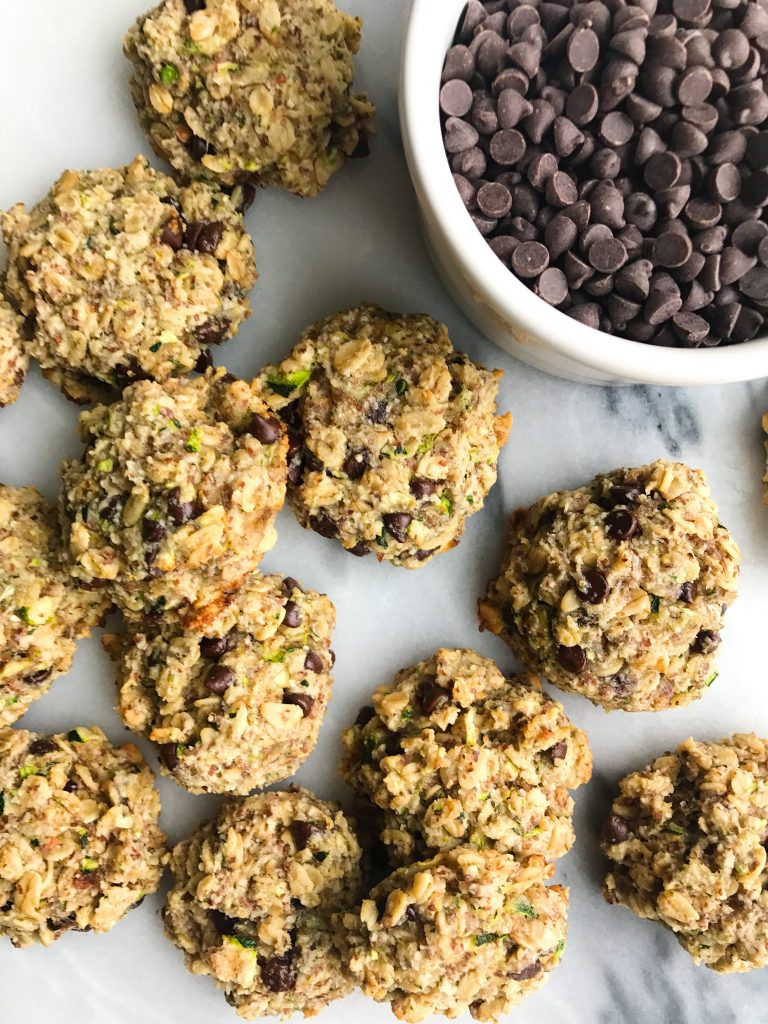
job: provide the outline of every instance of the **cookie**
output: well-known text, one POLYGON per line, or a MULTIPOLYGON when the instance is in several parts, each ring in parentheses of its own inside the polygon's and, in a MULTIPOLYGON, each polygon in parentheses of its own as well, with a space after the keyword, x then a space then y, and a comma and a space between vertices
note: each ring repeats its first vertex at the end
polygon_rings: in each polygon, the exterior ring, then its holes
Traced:
POLYGON ((270 1015, 286 1017, 297 1011, 311 1017, 329 1003, 348 994, 354 987, 333 941, 331 914, 349 908, 360 898, 360 847, 338 805, 322 801, 306 790, 293 787, 289 791, 266 793, 223 805, 216 819, 174 848, 170 862, 175 881, 169 893, 164 914, 167 935, 184 953, 187 967, 192 973, 211 975, 240 1016, 250 1020, 270 1015))
POLYGON ((568 792, 591 778, 591 757, 586 735, 570 723, 561 705, 542 694, 535 676, 505 678, 494 663, 472 651, 440 649, 435 656, 399 672, 393 684, 376 689, 372 707, 363 707, 356 724, 344 734, 345 755, 340 772, 357 794, 384 813, 380 835, 393 863, 401 864, 463 843, 513 854, 521 861, 539 855, 550 861, 564 854, 573 844, 572 800, 568 792))
POLYGON ((768 741, 751 734, 738 734, 715 743, 686 740, 674 752, 661 755, 647 767, 624 778, 603 829, 601 847, 612 863, 603 888, 606 901, 626 906, 641 917, 663 923, 674 932, 679 943, 697 962, 723 973, 742 972, 768 965, 768 867, 766 863, 766 839, 768 835, 768 741))
POLYGON ((28 366, 28 355, 22 339, 22 319, 14 311, 0 292, 0 408, 14 403, 18 399, 28 366))
MULTIPOLYGON (((764 431, 768 436, 768 411, 762 416, 762 426, 764 431)), ((765 444, 767 459, 766 473, 763 480, 768 485, 768 440, 765 444)), ((764 499, 766 505, 768 505, 768 489, 766 492, 764 499)))
POLYGON ((230 337, 250 312, 247 294, 256 279, 253 246, 230 196, 203 182, 180 189, 171 178, 154 170, 141 155, 125 168, 65 172, 42 201, 28 211, 20 203, 2 216, 2 229, 10 253, 5 287, 9 297, 35 325, 28 348, 47 376, 75 401, 107 400, 136 379, 166 380, 210 364, 209 346, 230 337))
POLYGON ((0 726, 8 725, 20 718, 32 702, 46 693, 54 679, 68 671, 71 666, 77 640, 87 636, 108 610, 110 600, 103 590, 87 588, 72 580, 67 570, 64 547, 56 511, 35 488, 17 488, 0 485, 0 726))
POLYGON ((540 858, 533 858, 523 867, 513 857, 489 850, 460 847, 425 861, 400 868, 374 888, 359 910, 336 915, 337 941, 362 992, 378 1001, 389 1001, 398 1020, 420 1023, 433 1013, 456 1017, 468 1010, 477 1021, 495 1021, 542 985, 560 958, 565 944, 568 892, 562 886, 545 884, 555 870, 540 858))
POLYGON ((738 546, 719 520, 704 474, 679 463, 661 462, 598 476, 585 488, 548 495, 530 508, 513 512, 500 575, 490 582, 479 607, 481 626, 504 638, 526 669, 538 672, 564 690, 579 693, 607 709, 648 711, 683 705, 699 698, 716 677, 715 659, 726 609, 735 598, 740 556, 738 546))
POLYGON ((138 20, 124 40, 124 51, 133 65, 131 88, 138 115, 154 149, 185 179, 206 179, 228 188, 239 187, 252 194, 255 185, 278 185, 300 196, 316 196, 348 158, 367 154, 374 109, 365 94, 352 92, 353 58, 360 45, 361 21, 340 12, 330 0, 165 0, 138 20))
POLYGON ((80 414, 81 435, 88 446, 81 460, 63 463, 62 509, 73 574, 84 582, 105 581, 116 602, 128 615, 161 617, 171 609, 200 601, 207 604, 218 595, 237 586, 277 539, 273 523, 284 500, 287 438, 279 421, 268 413, 251 384, 233 378, 220 368, 199 378, 137 383, 126 389, 121 401, 80 414))
POLYGON ((44 736, 18 729, 0 729, 0 936, 7 936, 17 948, 37 942, 47 946, 70 930, 105 932, 158 887, 167 856, 164 837, 158 827, 160 801, 152 773, 134 744, 114 748, 99 729, 78 727, 63 735, 44 736))
POLYGON ((159 744, 162 771, 190 791, 243 794, 291 776, 312 751, 331 695, 332 686, 330 645, 336 610, 325 596, 302 589, 294 579, 253 573, 237 589, 181 620, 172 614, 109 642, 118 658, 119 711, 127 727, 159 744))
POLYGON ((495 402, 501 371, 487 371, 453 348, 446 329, 425 315, 395 315, 368 304, 329 317, 308 328, 290 355, 279 364, 265 368, 258 381, 265 401, 287 422, 292 435, 288 493, 300 523, 325 537, 336 538, 356 556, 374 552, 378 559, 415 569, 435 555, 456 545, 469 516, 480 509, 496 478, 496 462, 511 425, 510 415, 497 416, 495 402))

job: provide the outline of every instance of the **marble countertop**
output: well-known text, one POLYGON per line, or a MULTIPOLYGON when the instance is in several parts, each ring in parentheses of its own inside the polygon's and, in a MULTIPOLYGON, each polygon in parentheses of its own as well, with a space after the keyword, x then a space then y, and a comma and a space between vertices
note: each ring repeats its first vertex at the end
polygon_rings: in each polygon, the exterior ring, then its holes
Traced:
MULTIPOLYGON (((500 464, 500 480, 458 547, 415 573, 348 557, 334 544, 301 530, 286 510, 279 516, 279 541, 264 568, 297 576, 308 586, 327 591, 338 607, 336 691, 316 749, 296 778, 325 796, 345 797, 335 771, 341 732, 371 690, 400 668, 444 646, 473 646, 510 671, 514 664, 504 644, 476 629, 475 602, 500 557, 507 513, 545 493, 586 482, 594 473, 664 457, 679 458, 706 469, 723 518, 743 549, 741 596, 728 615, 717 683, 692 707, 655 714, 604 713, 579 697, 562 697, 571 718, 588 732, 595 760, 594 780, 576 794, 577 845, 558 865, 556 880, 571 887, 570 934, 562 962, 541 991, 512 1013, 517 1024, 756 1024, 767 1021, 768 971, 725 977, 694 966, 668 931, 604 903, 600 891, 604 867, 595 838, 619 777, 690 735, 713 740, 737 730, 768 734, 766 662, 768 511, 762 505, 763 452, 759 418, 768 405, 768 381, 694 391, 647 388, 601 389, 553 379, 519 364, 479 336, 438 283, 423 244, 399 138, 396 107, 397 71, 407 0, 346 0, 345 7, 365 19, 358 80, 378 104, 377 133, 369 160, 353 162, 317 200, 304 201, 274 192, 261 194, 248 215, 261 275, 252 295, 254 316, 218 356, 234 372, 245 376, 291 347, 305 323, 366 298, 396 310, 422 310, 448 323, 456 347, 505 372, 500 399, 516 420, 500 464)), ((144 0, 27 1, 0 5, 0 206, 37 200, 63 168, 123 163, 147 147, 132 110, 119 40, 144 0)), ((70 935, 51 948, 18 951, 0 944, 0 1020, 21 1024, 57 1019, 64 1024, 93 1020, 113 1024, 230 1024, 237 1019, 209 980, 187 974, 178 951, 163 938, 155 896, 106 936, 70 935)), ((79 453, 75 409, 33 371, 18 404, 0 413, 0 479, 11 484, 35 484, 53 499, 60 459, 79 453)), ((97 637, 80 645, 72 672, 32 708, 22 724, 48 732, 96 722, 116 741, 129 738, 115 713, 111 667, 97 637)), ((162 779, 163 825, 174 842, 215 811, 216 799, 191 796, 162 779)), ((318 1020, 331 1024, 393 1021, 388 1008, 354 997, 331 1006, 318 1020)))

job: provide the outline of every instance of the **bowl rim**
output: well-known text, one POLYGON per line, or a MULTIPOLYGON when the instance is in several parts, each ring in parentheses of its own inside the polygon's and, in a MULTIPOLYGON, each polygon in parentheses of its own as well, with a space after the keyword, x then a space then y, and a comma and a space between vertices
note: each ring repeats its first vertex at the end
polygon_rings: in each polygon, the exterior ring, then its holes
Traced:
POLYGON ((682 349, 648 345, 585 326, 540 299, 497 258, 471 220, 456 189, 444 151, 437 96, 439 79, 425 60, 425 46, 439 44, 441 65, 445 50, 443 27, 453 29, 466 0, 413 0, 405 28, 401 58, 399 98, 401 133, 410 174, 424 216, 436 225, 455 262, 475 293, 505 321, 506 317, 555 352, 593 370, 642 383, 669 385, 697 385, 738 382, 768 377, 768 336, 729 346, 700 349, 682 349))

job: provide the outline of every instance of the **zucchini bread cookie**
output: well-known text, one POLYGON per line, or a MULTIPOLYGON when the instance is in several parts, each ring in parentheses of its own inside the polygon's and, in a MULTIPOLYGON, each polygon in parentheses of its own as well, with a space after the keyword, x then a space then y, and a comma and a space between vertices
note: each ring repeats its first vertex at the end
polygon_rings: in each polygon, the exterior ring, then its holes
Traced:
POLYGON ((28 355, 22 337, 22 318, 16 314, 0 292, 0 408, 12 404, 18 399, 28 366, 28 355))
POLYGON ((541 858, 532 858, 523 866, 514 857, 489 850, 459 847, 428 860, 402 867, 374 888, 358 910, 338 914, 335 919, 337 942, 362 992, 378 1001, 390 1001, 396 1018, 408 1022, 419 1022, 436 1013, 454 1018, 468 1010, 476 1020, 495 1021, 543 984, 550 970, 558 963, 565 944, 568 891, 559 885, 545 885, 555 869, 541 858))
POLYGON ((171 614, 155 622, 146 621, 123 637, 110 638, 110 645, 119 659, 117 678, 120 714, 128 728, 144 734, 159 745, 162 769, 189 791, 244 794, 292 775, 313 749, 332 691, 330 644, 336 610, 326 596, 303 590, 295 579, 253 573, 236 589, 180 620, 171 614))
POLYGON ((19 729, 0 729, 0 936, 7 936, 17 948, 37 942, 47 946, 68 930, 107 932, 131 909, 158 887, 167 857, 164 837, 158 827, 160 802, 152 774, 134 744, 114 748, 99 729, 79 727, 63 735, 41 736, 19 729))
POLYGON ((501 574, 489 583, 485 598, 479 602, 481 626, 503 637, 526 668, 540 673, 560 688, 582 694, 607 709, 655 711, 688 703, 700 697, 716 676, 715 662, 725 611, 735 598, 740 555, 737 545, 719 519, 704 474, 679 463, 662 462, 597 476, 586 488, 556 493, 512 514, 501 574))
POLYGON ((279 185, 300 196, 315 196, 349 157, 365 155, 375 109, 364 94, 352 93, 353 58, 360 45, 361 21, 339 12, 331 0, 165 0, 138 20, 124 40, 125 53, 134 66, 131 87, 139 118, 153 146, 185 179, 205 178, 225 186, 279 185))
MULTIPOLYGON (((762 426, 764 431, 768 436, 768 411, 762 416, 762 426)), ((766 484, 768 484, 768 439, 765 444, 767 459, 766 473, 763 479, 766 484)), ((766 505, 768 505, 768 489, 766 492, 764 499, 766 505)))
POLYGON ((496 463, 511 426, 510 415, 497 416, 495 400, 502 371, 487 371, 453 349, 446 328, 425 315, 394 315, 372 305, 364 305, 327 318, 308 328, 290 355, 278 365, 265 368, 259 379, 264 399, 288 424, 292 440, 289 471, 289 495, 300 523, 325 537, 337 538, 355 556, 374 552, 379 559, 416 569, 436 553, 455 546, 469 516, 481 508, 496 479, 496 463))
POLYGON ((568 792, 591 778, 591 757, 586 735, 570 723, 561 705, 542 694, 535 675, 506 679, 492 661, 468 650, 439 649, 436 655, 398 673, 393 684, 376 689, 372 707, 363 708, 355 725, 344 734, 345 755, 340 773, 356 792, 384 813, 381 837, 394 864, 403 864, 433 852, 464 844, 514 853, 518 861, 541 855, 548 861, 563 855, 573 845, 572 800, 568 792))
POLYGON ((253 245, 229 195, 203 182, 181 188, 169 177, 154 170, 141 155, 129 165, 115 169, 64 172, 47 196, 29 211, 20 203, 2 216, 2 229, 10 253, 5 285, 9 298, 34 325, 28 350, 39 362, 46 376, 77 402, 105 399, 138 378, 164 380, 210 364, 209 344, 225 341, 251 312, 246 295, 256 280, 253 245))
POLYGON ((187 966, 192 973, 212 975, 240 1016, 254 1020, 269 1015, 287 1017, 296 1011, 311 1017, 333 1000, 351 993, 353 984, 334 944, 331 915, 352 906, 360 897, 360 848, 347 820, 336 804, 322 801, 306 790, 293 787, 289 791, 265 793, 241 801, 225 803, 216 818, 174 849, 170 864, 176 880, 169 893, 164 915, 167 936, 184 952, 187 966))
POLYGON ((81 460, 64 462, 62 508, 74 576, 86 582, 107 581, 117 603, 126 614, 159 616, 180 605, 209 602, 217 595, 238 585, 276 541, 274 520, 284 501, 287 440, 282 424, 268 412, 250 383, 234 379, 220 368, 195 379, 168 380, 164 385, 144 380, 126 388, 121 401, 80 414, 81 435, 88 446, 81 460))
POLYGON ((768 866, 765 859, 768 836, 768 742, 753 735, 738 734, 716 743, 687 740, 673 753, 665 753, 646 768, 623 779, 602 833, 602 849, 613 863, 603 886, 607 902, 622 904, 644 918, 658 921, 671 928, 679 942, 695 961, 723 973, 742 972, 768 965, 768 866))
POLYGON ((53 680, 70 669, 78 638, 86 637, 108 610, 111 601, 102 590, 88 588, 71 579, 67 570, 65 549, 56 511, 35 488, 27 487, 17 488, 0 485, 0 726, 8 725, 20 718, 32 702, 47 692, 53 680))

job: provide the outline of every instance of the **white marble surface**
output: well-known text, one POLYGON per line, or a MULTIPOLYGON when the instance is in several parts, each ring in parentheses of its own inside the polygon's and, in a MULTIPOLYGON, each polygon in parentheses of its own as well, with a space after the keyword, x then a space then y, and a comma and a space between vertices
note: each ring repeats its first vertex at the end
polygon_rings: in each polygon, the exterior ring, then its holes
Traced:
MULTIPOLYGON (((599 891, 603 867, 595 836, 619 777, 690 734, 713 739, 736 730, 768 733, 766 659, 768 512, 761 504, 762 444, 759 415, 768 405, 768 382, 695 391, 604 390, 558 381, 523 367, 480 338, 459 313, 432 273, 420 236, 398 136, 395 95, 399 46, 407 0, 347 0, 346 6, 366 19, 358 78, 378 104, 377 134, 370 159, 351 164, 316 201, 301 201, 275 192, 261 195, 248 215, 262 274, 253 293, 254 317, 219 356, 235 373, 248 374, 289 348, 305 322, 365 298, 395 309, 426 311, 448 322, 456 346, 506 372, 500 396, 516 422, 500 466, 500 481, 458 548, 414 573, 348 557, 334 544, 300 530, 286 510, 279 519, 280 540, 265 565, 328 592, 338 607, 336 691, 318 747, 297 777, 323 795, 345 797, 335 773, 342 729, 371 690, 403 665, 428 655, 439 645, 472 646, 512 668, 505 646, 476 628, 475 601, 500 556, 506 513, 550 490, 582 483, 596 472, 670 455, 707 469, 721 512, 744 550, 741 596, 729 614, 717 683, 693 707, 654 715, 607 714, 576 697, 563 699, 569 713, 589 734, 595 758, 594 780, 577 794, 577 846, 558 866, 557 880, 571 886, 570 934, 564 959, 544 989, 512 1014, 518 1024, 761 1024, 767 1020, 768 971, 723 978, 693 964, 667 931, 604 904, 599 891)), ((125 162, 145 146, 129 101, 120 36, 144 6, 142 0, 2 1, 0 12, 0 206, 38 199, 63 168, 125 162)), ((98 1021, 102 1024, 226 1024, 237 1019, 208 979, 188 976, 179 953, 162 935, 155 896, 106 936, 68 935, 49 950, 0 948, 0 1021, 9 1024, 98 1021)), ((13 484, 36 484, 53 499, 60 458, 78 453, 75 409, 33 371, 18 404, 0 413, 0 479, 13 484)), ((115 713, 111 668, 96 638, 81 645, 72 671, 25 717, 24 726, 50 731, 96 722, 115 740, 128 738, 115 713)), ((215 799, 190 796, 162 779, 163 825, 174 842, 214 811, 215 799)), ((391 1021, 389 1010, 355 996, 326 1010, 321 1022, 391 1021)))

